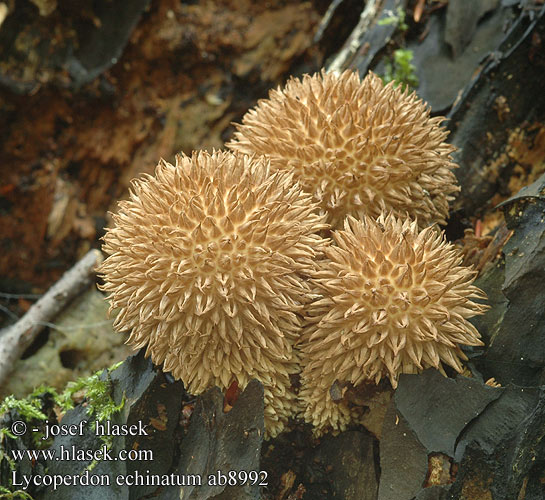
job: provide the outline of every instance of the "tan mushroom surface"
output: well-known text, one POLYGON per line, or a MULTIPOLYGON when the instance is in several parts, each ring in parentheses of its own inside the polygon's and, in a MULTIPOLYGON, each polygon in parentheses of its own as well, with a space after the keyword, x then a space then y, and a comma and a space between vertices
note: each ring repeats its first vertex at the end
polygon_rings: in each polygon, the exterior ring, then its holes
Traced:
POLYGON ((144 347, 153 361, 182 381, 190 393, 198 394, 215 385, 227 390, 234 381, 242 388, 254 377, 264 384, 266 432, 273 437, 282 430, 288 418, 297 412, 296 398, 289 376, 299 371, 298 356, 293 347, 300 334, 302 322, 301 311, 312 298, 307 277, 327 242, 317 234, 326 227, 316 205, 287 172, 270 172, 268 159, 227 152, 198 152, 190 156, 178 156, 174 166, 162 160, 153 175, 134 181, 129 200, 120 202, 114 225, 105 235, 103 250, 108 256, 100 269, 112 309, 120 309, 113 326, 119 331, 130 331, 128 342, 136 349, 144 347))
POLYGON ((377 384, 386 377, 395 389, 400 373, 417 373, 432 366, 444 374, 443 363, 461 373, 463 360, 468 359, 459 346, 483 346, 478 332, 468 319, 485 311, 488 307, 473 300, 485 298, 484 292, 472 284, 477 273, 470 268, 461 266, 462 254, 432 227, 420 231, 415 221, 402 220, 391 214, 381 216, 376 220, 366 217, 361 221, 348 217, 344 230, 334 231, 335 244, 326 249, 326 258, 318 261, 318 269, 313 281, 321 298, 310 305, 307 314, 309 323, 299 343, 302 353, 301 397, 305 421, 313 424, 318 435, 331 428, 334 432, 342 430, 358 417, 345 401, 333 401, 330 392, 334 384, 350 385, 377 384))
POLYGON ((348 70, 339 75, 325 72, 290 79, 283 89, 271 90, 268 99, 261 99, 255 108, 247 112, 228 146, 235 151, 268 155, 274 169, 290 171, 319 204, 333 228, 342 228, 345 216, 350 215, 361 219, 365 214, 377 218, 383 211, 418 219, 421 228, 436 222, 444 224, 448 215, 448 205, 459 188, 452 170, 456 167, 450 156, 455 148, 445 142, 448 132, 440 125, 444 117, 430 117, 429 107, 413 93, 404 92, 392 82, 386 85, 372 72, 361 81, 358 74, 348 70))

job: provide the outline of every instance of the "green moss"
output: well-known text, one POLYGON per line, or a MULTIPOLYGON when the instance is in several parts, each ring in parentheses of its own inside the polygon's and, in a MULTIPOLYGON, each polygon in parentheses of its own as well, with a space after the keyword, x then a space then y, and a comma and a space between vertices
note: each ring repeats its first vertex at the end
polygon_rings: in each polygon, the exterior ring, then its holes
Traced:
MULTIPOLYGON (((78 392, 83 392, 87 400, 87 413, 100 421, 108 420, 114 414, 123 408, 124 400, 117 406, 110 395, 110 386, 109 375, 104 380, 100 380, 105 370, 101 370, 88 377, 84 377, 69 383, 60 395, 52 386, 40 385, 26 398, 18 399, 11 395, 7 396, 0 406, 0 416, 13 408, 26 420, 45 420, 49 417, 41 411, 43 394, 50 394, 56 404, 65 412, 74 408, 73 395, 78 392)), ((106 371, 108 375, 123 363, 119 362, 115 364, 106 371)))
MULTIPOLYGON (((396 86, 401 85, 403 89, 408 88, 414 90, 419 84, 418 79, 415 72, 417 68, 412 64, 413 56, 413 52, 407 49, 399 48, 393 52, 392 57, 385 62, 384 74, 381 79, 386 83, 393 81, 396 82, 396 86)), ((388 15, 378 21, 378 25, 396 25, 397 29, 402 33, 406 32, 409 27, 406 21, 406 15, 403 7, 398 7, 395 13, 391 11, 387 11, 388 15)))
MULTIPOLYGON (((87 413, 100 421, 108 420, 112 416, 123 408, 125 399, 117 406, 111 397, 110 392, 111 386, 109 377, 102 379, 104 369, 86 378, 81 378, 74 382, 70 382, 58 399, 59 406, 66 410, 74 407, 73 398, 74 394, 81 391, 85 391, 85 396, 87 400, 87 413)), ((113 370, 109 369, 108 374, 113 370)))
MULTIPOLYGON (((110 380, 99 380, 105 370, 101 370, 88 377, 83 377, 73 382, 69 382, 62 393, 58 394, 55 388, 41 384, 26 398, 18 399, 11 395, 7 396, 0 405, 0 416, 13 408, 25 419, 45 420, 48 418, 41 409, 42 405, 42 398, 44 394, 50 394, 56 404, 64 411, 74 408, 73 395, 77 392, 83 391, 88 401, 87 412, 101 421, 107 419, 123 407, 124 401, 117 406, 110 396, 110 380)), ((108 374, 117 369, 123 362, 123 360, 111 366, 107 371, 108 374)))
MULTIPOLYGON (((74 408, 73 395, 78 392, 84 392, 88 401, 87 408, 88 414, 101 421, 106 420, 123 407, 124 401, 116 406, 110 395, 110 383, 108 379, 100 380, 105 370, 101 370, 88 377, 83 377, 68 383, 61 395, 52 387, 40 384, 28 397, 21 399, 17 399, 12 395, 6 397, 0 406, 0 415, 12 409, 16 409, 21 416, 27 419, 45 420, 48 418, 41 410, 42 403, 41 398, 45 394, 50 394, 56 404, 64 411, 74 408)), ((122 361, 115 364, 107 370, 107 375, 122 365, 122 361)))
POLYGON ((33 500, 33 497, 24 491, 20 490, 15 491, 11 492, 6 488, 0 485, 0 500, 33 500))
POLYGON ((0 416, 12 409, 16 410, 21 416, 28 420, 34 419, 43 420, 47 419, 47 417, 41 410, 42 402, 33 394, 24 399, 17 399, 11 395, 6 397, 0 406, 0 416))
POLYGON ((412 50, 402 49, 398 49, 393 54, 393 58, 385 64, 385 72, 382 78, 385 83, 395 81, 396 85, 402 85, 403 90, 407 87, 413 90, 418 86, 419 82, 415 73, 416 67, 412 64, 413 54, 412 50))
MULTIPOLYGON (((48 418, 43 412, 42 407, 43 402, 39 395, 44 393, 38 389, 26 398, 22 399, 18 399, 11 395, 5 398, 0 406, 0 416, 14 409, 25 421, 42 421, 48 418)), ((7 426, 0 429, 0 464, 6 463, 11 471, 15 470, 16 466, 15 462, 5 451, 4 443, 7 438, 12 439, 18 438, 11 433, 7 426)), ((0 486, 0 500, 33 499, 28 493, 20 490, 10 491, 9 489, 0 486)), ((32 433, 33 443, 37 449, 49 446, 41 440, 41 433, 32 433)))
POLYGON ((15 436, 6 428, 0 428, 0 464, 5 460, 8 464, 10 470, 15 470, 15 461, 11 457, 4 453, 3 441, 8 437, 15 440, 15 436))
MULTIPOLYGON (((125 402, 125 396, 123 396, 122 401, 117 405, 111 396, 111 386, 109 374, 120 366, 123 362, 118 362, 106 371, 106 377, 104 377, 105 370, 101 370, 86 378, 81 378, 68 384, 66 388, 58 398, 58 403, 62 408, 69 409, 74 407, 73 398, 74 394, 84 390, 87 403, 87 414, 95 419, 92 424, 94 430, 95 421, 105 421, 109 420, 117 413, 123 409, 125 402)), ((110 450, 113 445, 113 436, 101 436, 102 441, 110 450)), ((96 466, 97 462, 93 461, 86 469, 91 470, 96 466)))
MULTIPOLYGON (((15 410, 25 421, 45 421, 48 417, 42 411, 43 400, 39 397, 44 391, 40 391, 40 387, 26 398, 22 399, 18 399, 11 395, 6 397, 0 406, 0 416, 11 410, 15 410)), ((36 448, 43 448, 49 445, 41 440, 41 433, 33 433, 32 436, 36 448)), ((3 439, 7 437, 14 439, 16 438, 5 428, 0 429, 0 435, 3 439)), ((0 455, 0 460, 7 457, 0 455)), ((0 439, 0 447, 2 441, 0 439)))
MULTIPOLYGON (((125 396, 123 396, 122 401, 117 405, 111 396, 111 386, 109 374, 120 366, 123 362, 118 362, 106 371, 106 377, 104 377, 105 370, 99 371, 87 378, 80 378, 74 382, 70 382, 59 398, 59 404, 64 408, 73 408, 73 398, 74 394, 84 390, 87 403, 87 411, 88 415, 94 418, 93 424, 93 431, 95 421, 105 421, 109 420, 117 413, 123 409, 125 402, 125 396)), ((110 450, 113 445, 113 436, 101 436, 102 441, 110 450)), ((93 470, 98 461, 93 461, 86 469, 93 470)))
MULTIPOLYGON (((18 399, 11 395, 6 397, 0 406, 0 416, 11 409, 16 410, 22 418, 28 421, 33 420, 45 421, 48 417, 42 412, 43 394, 50 394, 54 401, 64 412, 74 408, 74 395, 80 392, 85 395, 88 415, 101 422, 110 419, 124 407, 125 401, 124 395, 119 405, 111 398, 111 383, 109 374, 121 365, 122 361, 105 370, 101 370, 88 377, 81 378, 73 382, 68 383, 61 395, 52 387, 43 385, 39 386, 26 398, 18 399)), ((5 459, 13 471, 15 464, 3 451, 2 441, 7 437, 13 439, 17 438, 3 427, 0 431, 0 462, 5 459)), ((36 448, 50 447, 51 443, 42 441, 42 433, 33 433, 32 437, 36 448)), ((109 449, 113 444, 113 436, 108 436, 100 437, 109 449)), ((4 491, 0 490, 0 500, 9 493, 15 495, 19 492, 10 493, 8 490, 4 491)), ((7 498, 32 498, 30 497, 12 496, 7 498)), ((91 470, 97 463, 93 463, 87 468, 91 470)))

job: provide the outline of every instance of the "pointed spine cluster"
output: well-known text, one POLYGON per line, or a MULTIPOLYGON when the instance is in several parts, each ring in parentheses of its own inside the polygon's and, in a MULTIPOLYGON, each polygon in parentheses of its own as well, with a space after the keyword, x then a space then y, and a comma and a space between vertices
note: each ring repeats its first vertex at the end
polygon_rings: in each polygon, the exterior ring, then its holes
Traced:
POLYGON ((321 298, 310 305, 308 311, 309 326, 300 339, 303 366, 300 395, 304 408, 305 421, 313 423, 318 434, 329 428, 342 431, 355 415, 345 402, 333 402, 329 391, 335 382, 355 386, 388 378, 395 389, 400 373, 415 373, 432 366, 444 373, 442 362, 462 372, 461 360, 467 359, 458 345, 482 346, 479 333, 467 318, 483 313, 486 307, 472 300, 485 298, 483 292, 472 284, 476 273, 460 265, 462 258, 454 246, 446 242, 443 236, 431 227, 420 231, 415 221, 401 220, 391 215, 381 215, 377 220, 366 217, 361 221, 348 217, 344 231, 334 231, 335 245, 326 249, 327 258, 320 261, 313 281, 321 298))
POLYGON ((209 154, 201 152, 192 157, 178 156, 176 166, 161 161, 155 174, 134 182, 130 200, 121 202, 119 212, 114 218, 116 226, 105 235, 104 251, 109 255, 101 268, 112 309, 120 308, 113 327, 119 330, 131 330, 128 342, 136 348, 146 347, 146 355, 183 382, 190 392, 198 394, 215 385, 226 390, 234 380, 242 388, 254 377, 263 382, 265 394, 265 421, 268 434, 273 436, 282 430, 287 420, 296 410, 296 397, 291 386, 290 375, 298 372, 299 361, 293 346, 300 333, 302 308, 309 302, 311 295, 306 278, 325 243, 316 233, 326 227, 315 205, 293 180, 291 175, 284 172, 270 173, 267 159, 224 152, 209 154))
POLYGON ((403 92, 392 83, 386 85, 372 72, 361 82, 357 73, 347 71, 339 75, 324 73, 291 79, 282 90, 272 90, 268 99, 259 101, 257 106, 245 115, 228 147, 239 152, 265 154, 270 158, 273 168, 293 172, 298 180, 320 205, 333 228, 342 228, 345 216, 350 215, 361 219, 365 214, 376 218, 384 211, 417 219, 423 228, 433 222, 444 224, 448 215, 448 204, 459 189, 452 171, 456 166, 451 160, 452 146, 444 142, 448 133, 441 125, 442 117, 431 118, 427 106, 413 93, 403 92))
POLYGON ((347 71, 340 75, 323 73, 290 80, 283 90, 274 90, 245 116, 229 146, 234 152, 197 153, 178 157, 175 166, 161 161, 155 174, 134 182, 130 200, 122 202, 113 227, 105 237, 104 250, 109 256, 101 267, 112 309, 120 309, 114 327, 131 332, 128 342, 137 348, 145 347, 152 360, 183 381, 190 392, 198 394, 215 385, 226 390, 234 381, 242 388, 254 377, 264 384, 266 434, 276 436, 298 411, 319 435, 329 429, 340 431, 359 416, 344 400, 332 400, 331 387, 362 386, 388 378, 395 389, 400 374, 435 367, 444 373, 442 362, 461 372, 464 354, 458 345, 481 345, 478 332, 466 319, 486 309, 472 300, 484 296, 472 283, 476 273, 460 265, 460 255, 429 225, 446 222, 449 202, 458 190, 446 131, 421 100, 370 74, 361 82, 357 74, 347 71), (318 235, 330 225, 336 228, 333 246, 318 235), (301 391, 296 395, 290 377, 301 372, 301 391))

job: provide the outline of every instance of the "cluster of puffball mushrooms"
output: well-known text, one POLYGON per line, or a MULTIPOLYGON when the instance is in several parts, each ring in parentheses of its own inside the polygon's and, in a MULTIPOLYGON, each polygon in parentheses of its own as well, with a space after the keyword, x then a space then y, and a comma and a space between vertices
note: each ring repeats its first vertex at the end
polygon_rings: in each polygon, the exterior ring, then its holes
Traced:
POLYGON ((131 333, 127 342, 136 348, 146 348, 146 355, 182 382, 190 393, 198 394, 216 385, 225 391, 235 383, 242 389, 255 377, 264 385, 265 434, 272 438, 283 430, 292 416, 313 424, 315 434, 338 432, 359 421, 360 413, 343 399, 331 399, 332 385, 355 388, 388 379, 394 389, 401 373, 417 373, 432 366, 444 373, 442 362, 461 373, 465 356, 459 345, 482 346, 479 334, 467 319, 487 309, 471 299, 484 299, 484 293, 472 284, 476 272, 461 265, 462 256, 435 226, 446 222, 449 202, 459 189, 453 171, 452 146, 444 142, 448 133, 441 125, 442 117, 430 118, 428 107, 414 94, 384 83, 371 72, 361 81, 357 73, 347 71, 339 75, 325 72, 291 79, 283 90, 274 90, 244 117, 226 151, 201 152, 177 156, 175 166, 161 160, 153 176, 146 175, 133 182, 129 200, 120 201, 114 227, 107 231, 103 248, 108 256, 100 268, 112 308, 118 310, 113 327, 131 333))

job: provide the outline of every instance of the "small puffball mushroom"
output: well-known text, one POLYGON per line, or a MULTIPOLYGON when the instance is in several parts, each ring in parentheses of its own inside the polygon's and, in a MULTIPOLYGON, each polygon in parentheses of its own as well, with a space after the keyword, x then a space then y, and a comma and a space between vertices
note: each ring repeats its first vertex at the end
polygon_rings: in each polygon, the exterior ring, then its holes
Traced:
POLYGON ((367 216, 361 221, 348 217, 344 230, 333 231, 335 244, 325 250, 326 258, 317 262, 318 268, 313 281, 322 298, 309 305, 308 316, 309 323, 300 340, 302 371, 300 397, 305 406, 304 419, 315 426, 315 433, 320 434, 329 429, 336 431, 343 430, 354 418, 353 412, 342 399, 337 403, 332 400, 330 390, 334 383, 355 386, 378 382, 387 376, 395 389, 400 373, 417 373, 428 367, 435 367, 444 374, 442 362, 462 372, 461 360, 467 360, 459 345, 482 346, 478 330, 466 319, 483 313, 488 307, 471 300, 485 298, 484 292, 472 285, 476 272, 460 265, 463 256, 432 227, 420 231, 416 221, 400 220, 390 213, 375 220, 367 216))
POLYGON ((146 355, 182 382, 191 393, 198 394, 213 386, 226 389, 235 381, 242 390, 253 377, 264 384, 266 431, 272 438, 282 430, 288 418, 296 412, 296 396, 291 386, 290 375, 299 372, 298 357, 293 347, 300 334, 302 320, 299 313, 312 298, 306 277, 327 242, 316 234, 327 227, 316 205, 287 172, 270 172, 268 159, 229 152, 199 152, 190 156, 177 156, 175 166, 162 160, 153 176, 146 176, 133 182, 130 199, 119 203, 119 213, 114 216, 115 226, 106 232, 103 249, 108 256, 100 269, 105 282, 102 289, 109 293, 111 309, 120 309, 113 326, 120 331, 131 331, 127 343, 137 348, 146 347, 146 355))
POLYGON ((362 219, 365 214, 377 218, 383 211, 417 219, 423 228, 434 222, 444 224, 448 213, 448 205, 459 188, 452 170, 457 166, 450 157, 454 147, 444 142, 449 132, 440 126, 443 117, 431 118, 429 108, 415 94, 395 88, 393 82, 384 86, 380 78, 370 72, 361 82, 357 73, 346 71, 341 74, 323 73, 290 79, 283 90, 271 90, 268 99, 260 100, 257 106, 245 115, 228 147, 236 151, 269 155, 273 169, 292 171, 305 190, 313 195, 333 228, 341 228, 346 214, 362 219))

